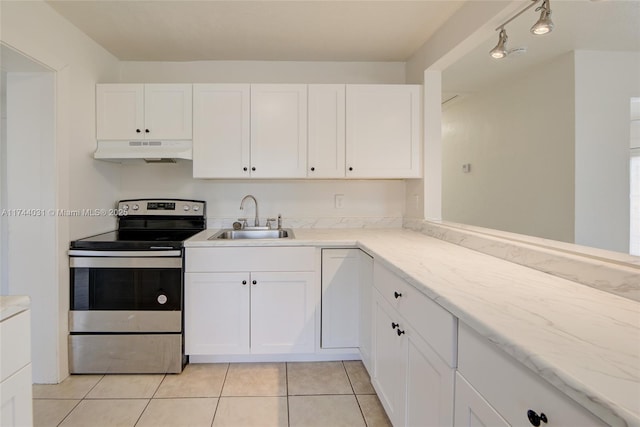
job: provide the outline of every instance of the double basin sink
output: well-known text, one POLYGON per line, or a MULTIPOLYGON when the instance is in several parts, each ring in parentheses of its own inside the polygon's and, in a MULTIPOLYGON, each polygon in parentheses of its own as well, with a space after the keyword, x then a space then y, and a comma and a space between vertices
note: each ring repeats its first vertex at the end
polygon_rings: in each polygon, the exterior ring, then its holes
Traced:
POLYGON ((290 229, 241 229, 237 230, 233 229, 224 229, 211 236, 208 240, 215 240, 220 239, 227 240, 250 239, 289 239, 294 238, 293 231, 290 229))

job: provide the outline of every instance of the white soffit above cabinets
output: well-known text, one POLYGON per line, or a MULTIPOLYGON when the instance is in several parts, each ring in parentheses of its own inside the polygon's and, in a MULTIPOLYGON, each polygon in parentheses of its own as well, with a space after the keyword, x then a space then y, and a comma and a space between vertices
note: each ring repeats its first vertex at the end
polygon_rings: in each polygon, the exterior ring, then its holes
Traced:
POLYGON ((216 1, 212 0, 190 1, 165 0, 161 1, 130 0, 126 1, 85 1, 47 0, 50 6, 120 60, 137 61, 259 60, 302 61, 405 61, 467 1, 458 0, 366 1, 355 0, 275 1, 271 0, 251 1, 216 1))

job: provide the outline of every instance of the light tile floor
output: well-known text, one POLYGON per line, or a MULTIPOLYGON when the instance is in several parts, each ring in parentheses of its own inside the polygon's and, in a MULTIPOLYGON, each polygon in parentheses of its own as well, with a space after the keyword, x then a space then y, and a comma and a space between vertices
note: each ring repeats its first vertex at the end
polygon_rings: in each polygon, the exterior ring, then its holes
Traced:
POLYGON ((360 361, 334 362, 247 363, 227 364, 189 364, 181 374, 153 375, 74 375, 57 385, 33 385, 34 427, 54 426, 69 427, 151 426, 156 427, 192 426, 196 427, 213 426, 263 427, 278 426, 300 427, 305 426, 331 427, 348 426, 388 427, 390 423, 371 385, 367 372, 360 361))

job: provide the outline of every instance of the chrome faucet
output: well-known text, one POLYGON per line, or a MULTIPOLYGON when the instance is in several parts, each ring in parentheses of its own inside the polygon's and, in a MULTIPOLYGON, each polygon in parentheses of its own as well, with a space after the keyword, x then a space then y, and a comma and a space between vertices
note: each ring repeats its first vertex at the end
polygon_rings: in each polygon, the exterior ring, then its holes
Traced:
POLYGON ((255 218, 254 225, 255 227, 259 227, 259 220, 258 203, 254 196, 252 195, 247 195, 243 197, 243 198, 240 205, 240 210, 244 210, 244 204, 247 199, 251 199, 254 201, 255 207, 255 218))

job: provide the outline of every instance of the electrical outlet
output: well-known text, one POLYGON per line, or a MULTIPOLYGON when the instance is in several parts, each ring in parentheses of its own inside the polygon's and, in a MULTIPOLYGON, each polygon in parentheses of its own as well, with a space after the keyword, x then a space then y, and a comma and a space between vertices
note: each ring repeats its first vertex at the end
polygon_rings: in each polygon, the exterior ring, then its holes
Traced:
POLYGON ((335 194, 334 199, 334 204, 336 209, 342 209, 344 206, 344 194, 335 194))
POLYGON ((469 163, 467 163, 462 165, 462 169, 464 173, 469 173, 471 170, 471 164, 469 163))

